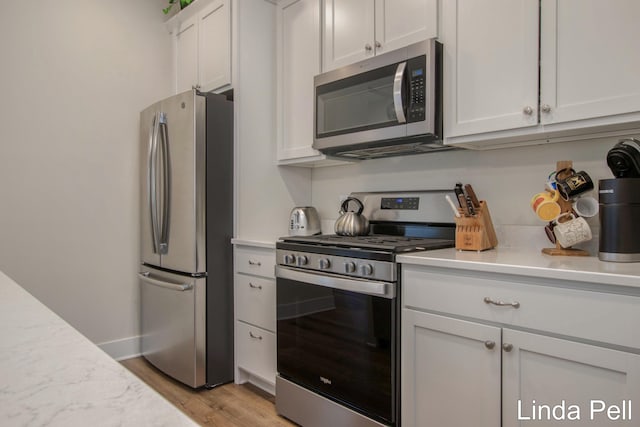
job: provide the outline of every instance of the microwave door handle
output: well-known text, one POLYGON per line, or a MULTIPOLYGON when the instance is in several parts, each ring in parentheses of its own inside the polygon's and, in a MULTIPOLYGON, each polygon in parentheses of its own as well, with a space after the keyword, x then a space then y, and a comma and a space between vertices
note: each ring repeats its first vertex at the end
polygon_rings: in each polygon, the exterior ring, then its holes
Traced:
POLYGON ((393 86, 393 96, 394 106, 398 123, 406 123, 406 119, 402 100, 404 76, 407 63, 403 62, 399 63, 395 74, 393 86))
POLYGON ((157 204, 158 202, 157 195, 157 140, 159 129, 159 125, 158 114, 156 113, 153 119, 149 144, 147 179, 147 188, 151 225, 151 229, 153 248, 153 253, 159 253, 159 236, 158 225, 157 204))

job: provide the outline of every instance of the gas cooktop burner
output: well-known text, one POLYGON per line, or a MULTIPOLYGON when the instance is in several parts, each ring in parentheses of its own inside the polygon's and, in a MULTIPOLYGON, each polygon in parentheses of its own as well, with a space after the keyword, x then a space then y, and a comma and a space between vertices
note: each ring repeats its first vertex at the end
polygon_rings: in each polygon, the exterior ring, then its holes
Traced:
POLYGON ((321 246, 332 246, 345 248, 364 249, 373 249, 390 251, 395 252, 403 252, 454 247, 454 241, 450 239, 444 239, 400 236, 390 235, 341 236, 333 234, 334 235, 298 236, 283 237, 282 241, 289 242, 302 243, 321 246))

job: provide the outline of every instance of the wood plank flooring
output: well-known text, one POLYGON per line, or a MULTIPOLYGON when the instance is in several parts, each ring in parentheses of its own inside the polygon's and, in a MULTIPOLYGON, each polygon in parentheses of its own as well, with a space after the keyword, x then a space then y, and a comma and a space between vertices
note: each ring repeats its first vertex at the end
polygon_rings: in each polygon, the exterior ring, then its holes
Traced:
POLYGON ((199 424, 203 426, 222 427, 289 427, 297 425, 277 415, 273 396, 249 384, 237 385, 232 383, 217 387, 211 390, 204 389, 194 390, 176 381, 159 371, 142 357, 138 357, 120 362, 124 366, 199 424))

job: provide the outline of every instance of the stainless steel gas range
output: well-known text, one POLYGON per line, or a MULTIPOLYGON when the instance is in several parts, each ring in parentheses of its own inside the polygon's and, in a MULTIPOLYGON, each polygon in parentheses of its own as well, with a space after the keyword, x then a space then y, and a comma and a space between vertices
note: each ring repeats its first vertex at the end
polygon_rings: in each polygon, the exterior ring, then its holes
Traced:
POLYGON ((364 205, 363 213, 370 221, 369 235, 356 237, 331 235, 283 237, 276 245, 277 315, 277 352, 276 405, 278 413, 306 427, 348 426, 400 426, 400 396, 400 265, 394 260, 399 253, 454 247, 455 227, 445 194, 455 197, 452 190, 382 193, 353 193, 364 205))

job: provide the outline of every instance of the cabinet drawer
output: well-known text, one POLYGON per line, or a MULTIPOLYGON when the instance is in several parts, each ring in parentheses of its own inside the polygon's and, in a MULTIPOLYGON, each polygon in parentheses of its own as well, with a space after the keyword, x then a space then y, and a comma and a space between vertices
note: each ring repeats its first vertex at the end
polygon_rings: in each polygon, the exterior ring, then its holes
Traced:
POLYGON ((275 280, 250 276, 242 274, 236 274, 235 279, 235 285, 237 318, 245 322, 268 330, 274 333, 276 325, 276 287, 275 280))
POLYGON ((551 282, 524 277, 515 279, 511 275, 502 279, 478 273, 473 276, 467 275, 451 270, 410 266, 404 266, 403 271, 403 304, 407 307, 478 319, 590 340, 635 348, 640 348, 640 329, 630 326, 640 324, 640 297, 563 287, 563 281, 558 281, 556 286, 551 282), (518 309, 511 305, 499 306, 485 302, 486 297, 496 302, 519 303, 518 309))
POLYGON ((276 339, 275 334, 260 328, 254 327, 238 320, 236 323, 236 345, 237 353, 236 358, 238 367, 266 381, 275 384, 276 368, 276 339))
POLYGON ((235 252, 236 272, 244 273, 272 278, 274 277, 275 255, 275 251, 272 249, 248 247, 236 247, 235 252))

